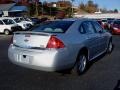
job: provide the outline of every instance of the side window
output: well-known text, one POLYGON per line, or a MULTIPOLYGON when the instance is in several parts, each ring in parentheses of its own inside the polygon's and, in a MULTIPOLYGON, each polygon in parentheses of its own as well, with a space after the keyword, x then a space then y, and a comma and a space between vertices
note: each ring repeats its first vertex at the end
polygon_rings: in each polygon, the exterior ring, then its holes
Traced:
POLYGON ((83 25, 80 25, 79 30, 79 31, 81 34, 85 34, 86 32, 84 28, 83 29, 83 25))
POLYGON ((97 33, 100 33, 98 32, 103 31, 103 29, 97 22, 93 22, 93 25, 97 33))
POLYGON ((92 24, 90 23, 92 22, 84 22, 82 23, 84 30, 85 28, 86 33, 92 33, 90 34, 95 33, 95 31, 92 24))
POLYGON ((0 25, 3 25, 3 23, 0 19, 0 25))

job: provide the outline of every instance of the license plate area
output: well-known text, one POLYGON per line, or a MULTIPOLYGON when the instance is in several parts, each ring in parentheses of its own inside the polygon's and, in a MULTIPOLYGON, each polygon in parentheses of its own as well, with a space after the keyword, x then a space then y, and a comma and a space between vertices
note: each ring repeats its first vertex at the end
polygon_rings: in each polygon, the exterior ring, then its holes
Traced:
POLYGON ((31 57, 32 56, 26 55, 19 55, 21 54, 17 55, 17 62, 28 64, 30 63, 31 57))

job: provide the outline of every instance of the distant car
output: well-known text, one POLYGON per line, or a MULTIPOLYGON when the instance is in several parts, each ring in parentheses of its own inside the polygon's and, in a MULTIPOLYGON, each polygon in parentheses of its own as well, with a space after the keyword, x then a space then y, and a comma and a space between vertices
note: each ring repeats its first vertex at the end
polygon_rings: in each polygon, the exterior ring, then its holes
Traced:
POLYGON ((107 20, 107 26, 109 30, 110 28, 111 23, 115 20, 114 18, 110 18, 108 19, 107 20))
POLYGON ((107 30, 109 29, 108 26, 108 20, 106 19, 95 19, 95 21, 97 21, 102 27, 103 28, 107 30))
POLYGON ((29 21, 34 23, 35 24, 39 24, 40 22, 41 21, 37 18, 31 18, 25 17, 27 18, 23 18, 27 21, 29 21))
POLYGON ((0 18, 0 33, 5 33, 3 34, 8 35, 20 29, 20 27, 16 24, 14 24, 11 20, 7 19, 0 18))
POLYGON ((120 20, 114 20, 110 25, 110 29, 112 33, 113 34, 120 34, 120 20))
POLYGON ((33 27, 33 31, 25 32, 16 32, 13 37, 13 41, 9 47, 8 54, 10 61, 18 65, 34 69, 42 70, 47 71, 57 71, 66 69, 70 69, 75 73, 79 75, 85 72, 89 61, 91 61, 95 58, 106 52, 111 52, 112 50, 112 35, 108 32, 107 32, 96 22, 92 20, 86 19, 65 19, 61 20, 57 20, 44 23, 34 28, 33 27))
POLYGON ((102 19, 102 23, 105 24, 107 23, 107 19, 102 19))
POLYGON ((34 23, 35 24, 39 24, 43 22, 48 20, 49 19, 45 17, 40 19, 38 18, 33 17, 31 18, 23 18, 27 21, 30 21, 34 23))
POLYGON ((41 23, 40 19, 36 18, 30 18, 30 20, 36 24, 40 24, 41 23))
POLYGON ((103 28, 105 29, 109 29, 108 26, 108 20, 106 19, 102 19, 103 28))
POLYGON ((104 27, 104 26, 101 19, 95 19, 95 21, 96 21, 100 24, 103 29, 104 27))
POLYGON ((32 27, 34 24, 35 23, 25 18, 21 17, 17 17, 20 21, 26 23, 26 24, 30 24, 32 27))
POLYGON ((21 27, 22 30, 27 30, 31 28, 31 24, 27 23, 23 21, 19 20, 19 18, 15 17, 4 17, 5 19, 9 19, 10 20, 15 24, 16 24, 21 27))

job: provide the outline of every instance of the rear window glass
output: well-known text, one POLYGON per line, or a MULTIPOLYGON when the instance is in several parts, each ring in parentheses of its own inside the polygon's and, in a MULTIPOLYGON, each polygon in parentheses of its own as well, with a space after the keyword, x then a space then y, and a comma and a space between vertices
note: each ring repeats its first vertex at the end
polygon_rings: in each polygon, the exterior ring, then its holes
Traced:
POLYGON ((33 28, 32 31, 39 32, 53 33, 65 33, 68 29, 73 23, 75 21, 50 21, 43 23, 33 28))

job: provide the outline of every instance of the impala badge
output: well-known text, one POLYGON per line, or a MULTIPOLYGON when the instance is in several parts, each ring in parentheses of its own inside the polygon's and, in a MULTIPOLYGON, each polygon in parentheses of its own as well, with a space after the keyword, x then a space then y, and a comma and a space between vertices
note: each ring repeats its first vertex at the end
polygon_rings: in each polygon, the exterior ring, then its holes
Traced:
POLYGON ((26 39, 23 41, 27 42, 30 40, 26 39))

